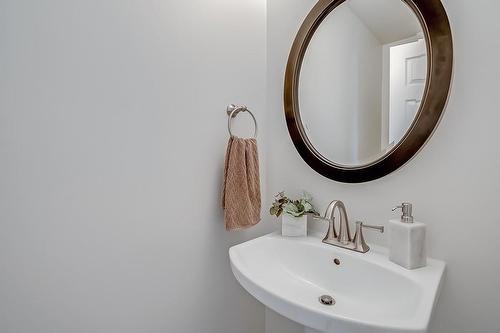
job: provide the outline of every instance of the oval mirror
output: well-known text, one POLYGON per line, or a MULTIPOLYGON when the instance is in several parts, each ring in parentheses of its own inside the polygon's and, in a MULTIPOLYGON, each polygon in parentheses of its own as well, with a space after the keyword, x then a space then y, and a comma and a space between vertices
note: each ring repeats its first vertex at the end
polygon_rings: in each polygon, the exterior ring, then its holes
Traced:
POLYGON ((382 177, 403 165, 423 146, 432 133, 439 120, 445 105, 451 80, 452 52, 451 32, 446 14, 439 0, 414 1, 404 0, 322 0, 311 11, 299 31, 291 50, 285 78, 285 110, 289 130, 295 145, 306 162, 317 171, 330 178, 346 182, 362 182, 382 177))

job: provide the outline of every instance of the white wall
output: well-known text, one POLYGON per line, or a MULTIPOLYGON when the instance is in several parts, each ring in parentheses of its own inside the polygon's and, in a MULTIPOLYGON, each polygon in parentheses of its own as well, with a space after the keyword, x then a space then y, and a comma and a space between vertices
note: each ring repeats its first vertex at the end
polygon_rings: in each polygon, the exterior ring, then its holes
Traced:
POLYGON ((229 246, 268 231, 264 224, 247 232, 227 233, 224 229, 220 206, 223 155, 227 138, 225 106, 232 102, 250 105, 264 128, 265 92, 265 0, 174 1, 145 0, 52 0, 38 1, 0 0, 0 331, 4 333, 107 332, 172 332, 251 333, 264 331, 264 309, 239 286, 230 271, 227 252, 229 246))
MULTIPOLYGON (((499 280, 500 270, 497 259, 500 248, 500 217, 497 212, 500 189, 500 157, 497 146, 500 139, 498 107, 496 101, 500 69, 497 65, 500 54, 500 41, 497 36, 500 26, 496 14, 500 8, 500 3, 486 0, 470 1, 443 0, 450 18, 454 35, 455 51, 455 78, 448 107, 440 125, 428 145, 416 157, 400 170, 380 180, 358 185, 342 184, 326 179, 310 169, 297 153, 289 137, 283 115, 282 94, 284 69, 292 41, 304 17, 316 1, 312 0, 268 0, 268 122, 274 126, 269 132, 268 187, 269 194, 284 189, 293 193, 305 188, 314 194, 322 210, 330 199, 341 199, 346 203, 351 219, 360 219, 373 224, 384 223, 394 215, 389 209, 403 200, 414 202, 416 218, 428 224, 429 256, 445 260, 448 265, 446 280, 431 327, 431 333, 498 332, 500 325, 498 306, 500 302, 499 280)), ((386 242, 377 234, 367 235, 369 242, 386 242)))

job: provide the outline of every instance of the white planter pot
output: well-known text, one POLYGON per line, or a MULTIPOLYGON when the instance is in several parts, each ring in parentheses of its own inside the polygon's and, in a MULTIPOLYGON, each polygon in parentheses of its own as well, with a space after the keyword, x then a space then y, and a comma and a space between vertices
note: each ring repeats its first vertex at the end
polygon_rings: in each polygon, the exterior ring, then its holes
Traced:
POLYGON ((285 213, 282 216, 282 236, 293 237, 300 237, 307 236, 307 228, 308 214, 304 215, 300 217, 295 217, 285 213))

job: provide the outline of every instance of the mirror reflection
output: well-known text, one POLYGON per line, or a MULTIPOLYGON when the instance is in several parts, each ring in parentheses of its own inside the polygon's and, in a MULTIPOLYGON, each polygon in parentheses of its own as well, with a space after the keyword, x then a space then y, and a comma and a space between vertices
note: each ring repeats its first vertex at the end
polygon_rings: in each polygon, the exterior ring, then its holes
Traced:
POLYGON ((315 33, 307 49, 301 69, 299 87, 299 106, 302 125, 310 142, 320 154, 336 164, 353 167, 369 164, 383 156, 399 143, 408 130, 418 112, 425 88, 427 72, 427 56, 426 43, 418 18, 407 4, 399 0, 347 0, 328 15, 315 33))

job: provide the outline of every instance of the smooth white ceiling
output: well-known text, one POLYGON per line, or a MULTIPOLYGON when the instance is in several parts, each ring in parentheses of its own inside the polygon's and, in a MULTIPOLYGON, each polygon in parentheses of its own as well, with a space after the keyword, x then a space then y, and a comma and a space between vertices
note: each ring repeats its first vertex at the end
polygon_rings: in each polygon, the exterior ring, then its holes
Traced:
POLYGON ((416 15, 408 6, 400 0, 350 0, 345 2, 375 36, 379 40, 381 44, 385 44, 409 38, 423 32, 416 15))

